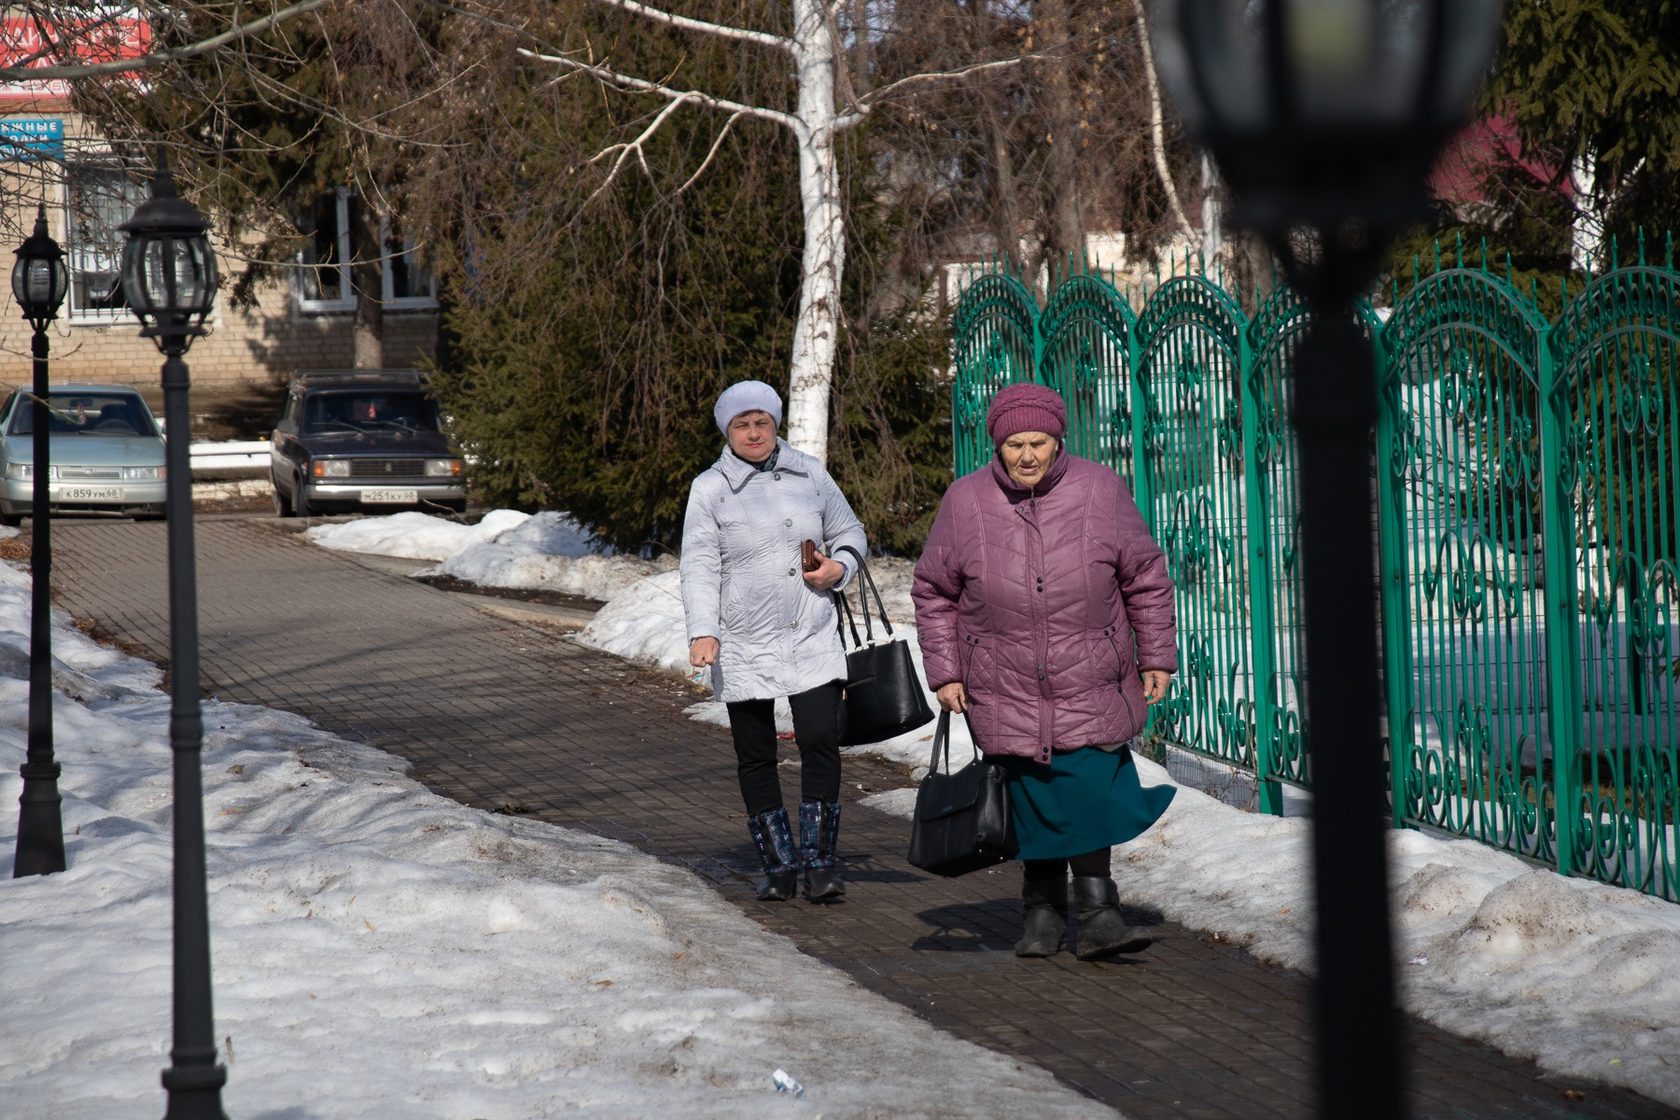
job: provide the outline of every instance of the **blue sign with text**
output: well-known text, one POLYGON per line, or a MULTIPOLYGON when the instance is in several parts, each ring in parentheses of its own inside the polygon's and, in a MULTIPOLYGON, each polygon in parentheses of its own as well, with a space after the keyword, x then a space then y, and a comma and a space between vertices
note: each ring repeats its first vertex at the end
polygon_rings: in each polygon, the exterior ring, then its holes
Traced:
POLYGON ((26 119, 13 118, 0 120, 0 160, 18 160, 32 162, 47 160, 62 160, 64 156, 64 127, 62 119, 26 119))

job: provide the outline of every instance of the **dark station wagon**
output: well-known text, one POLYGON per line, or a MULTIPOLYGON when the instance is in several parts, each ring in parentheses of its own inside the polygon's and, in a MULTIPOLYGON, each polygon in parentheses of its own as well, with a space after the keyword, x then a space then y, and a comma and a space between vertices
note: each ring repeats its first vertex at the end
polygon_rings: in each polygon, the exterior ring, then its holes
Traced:
POLYGON ((420 373, 413 371, 333 371, 305 373, 294 380, 271 438, 271 474, 276 510, 284 518, 350 510, 441 509, 458 513, 466 510, 466 479, 462 456, 444 431, 437 404, 427 393, 420 373))

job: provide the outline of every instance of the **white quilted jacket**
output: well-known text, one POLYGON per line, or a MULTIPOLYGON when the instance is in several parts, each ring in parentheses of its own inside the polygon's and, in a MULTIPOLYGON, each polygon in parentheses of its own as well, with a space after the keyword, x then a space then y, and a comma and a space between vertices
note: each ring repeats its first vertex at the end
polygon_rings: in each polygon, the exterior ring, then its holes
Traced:
POLYGON ((712 681, 717 698, 725 702, 792 695, 846 676, 846 658, 836 630, 835 607, 830 593, 811 590, 800 569, 800 543, 809 538, 846 568, 846 583, 852 578, 855 560, 835 551, 845 544, 866 555, 865 533, 848 503, 820 461, 780 441, 776 467, 763 473, 725 447, 717 462, 692 482, 683 529, 680 576, 688 641, 711 635, 721 643, 712 681))

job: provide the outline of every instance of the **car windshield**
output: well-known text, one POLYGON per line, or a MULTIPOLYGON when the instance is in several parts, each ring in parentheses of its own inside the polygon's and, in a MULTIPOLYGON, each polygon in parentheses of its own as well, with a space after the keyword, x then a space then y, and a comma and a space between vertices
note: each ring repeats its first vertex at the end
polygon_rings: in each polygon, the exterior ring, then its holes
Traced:
POLYGON ((303 431, 308 432, 395 430, 437 431, 439 426, 436 403, 422 393, 397 390, 379 391, 358 390, 353 392, 313 393, 306 398, 303 419, 303 431))
MULTIPOLYGON (((130 393, 87 391, 50 391, 47 398, 50 420, 50 432, 86 436, 157 436, 158 432, 152 416, 140 396, 130 393)), ((34 430, 34 397, 23 393, 14 408, 9 431, 12 435, 32 434, 34 430)))

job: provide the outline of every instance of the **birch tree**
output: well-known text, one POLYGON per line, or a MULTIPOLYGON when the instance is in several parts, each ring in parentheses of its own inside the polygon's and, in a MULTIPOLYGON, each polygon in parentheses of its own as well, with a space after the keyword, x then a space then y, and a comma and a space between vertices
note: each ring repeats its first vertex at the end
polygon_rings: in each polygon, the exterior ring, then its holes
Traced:
POLYGON ((669 125, 680 109, 700 108, 720 116, 713 152, 736 122, 748 117, 774 124, 790 133, 796 145, 802 217, 801 279, 789 373, 787 436, 789 443, 821 459, 827 459, 830 393, 840 328, 840 295, 845 263, 845 222, 836 146, 839 135, 863 122, 871 112, 928 84, 960 80, 1021 62, 1021 55, 972 60, 948 69, 910 74, 871 89, 862 90, 845 63, 843 43, 868 44, 870 28, 850 23, 843 32, 840 19, 850 9, 816 0, 789 0, 787 29, 774 31, 688 16, 635 0, 594 0, 646 25, 683 35, 723 41, 779 59, 789 70, 794 93, 791 107, 739 100, 703 89, 686 87, 657 76, 629 72, 587 50, 557 52, 521 47, 521 52, 566 74, 585 75, 614 87, 663 99, 665 106, 636 135, 597 154, 596 160, 610 160, 614 175, 635 165, 647 136, 669 125))

